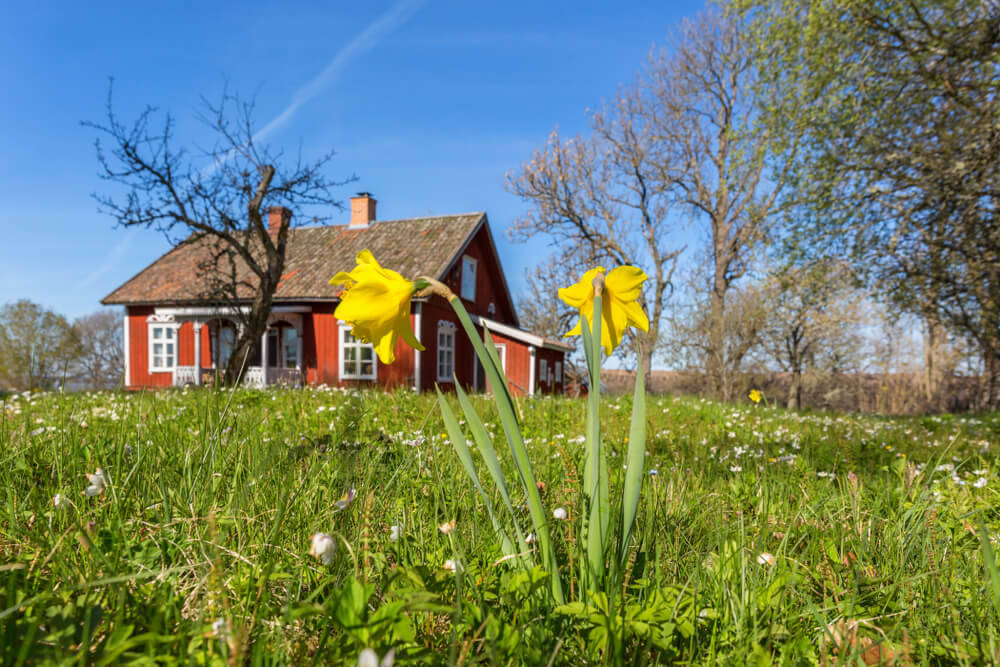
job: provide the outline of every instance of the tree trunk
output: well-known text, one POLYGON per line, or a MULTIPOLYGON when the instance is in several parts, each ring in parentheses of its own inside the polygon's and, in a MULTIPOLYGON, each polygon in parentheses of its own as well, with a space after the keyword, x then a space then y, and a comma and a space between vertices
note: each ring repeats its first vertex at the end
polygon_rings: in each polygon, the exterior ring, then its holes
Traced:
POLYGON ((924 357, 925 361, 924 376, 924 386, 925 398, 928 404, 933 407, 939 405, 943 370, 940 365, 941 351, 945 338, 944 329, 935 313, 926 317, 926 327, 924 345, 924 357))
POLYGON ((710 301, 709 340, 707 359, 707 373, 715 397, 724 400, 729 400, 729 385, 725 360, 725 296, 726 286, 721 272, 717 269, 710 301))
POLYGON ((981 393, 983 397, 984 403, 983 408, 988 410, 997 408, 1000 404, 1000 357, 995 346, 983 345, 981 347, 984 365, 983 389, 981 393))
POLYGON ((802 370, 797 368, 791 372, 791 380, 787 404, 788 410, 798 410, 801 406, 801 382, 802 370))

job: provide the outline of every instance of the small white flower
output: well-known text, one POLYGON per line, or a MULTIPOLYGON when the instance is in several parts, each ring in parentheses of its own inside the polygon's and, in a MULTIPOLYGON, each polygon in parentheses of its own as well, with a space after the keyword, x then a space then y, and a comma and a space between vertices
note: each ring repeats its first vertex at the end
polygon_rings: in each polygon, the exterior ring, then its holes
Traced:
POLYGON ((455 527, 457 521, 453 519, 452 521, 443 523, 438 527, 440 532, 446 535, 450 534, 455 527))
POLYGON ((325 565, 329 565, 335 557, 337 545, 333 537, 325 533, 315 533, 311 539, 311 548, 308 554, 316 557, 325 565))
POLYGON ((525 542, 530 545, 530 544, 534 544, 538 542, 538 540, 535 534, 534 533, 530 533, 525 537, 525 542))
POLYGON ((743 470, 741 465, 731 465, 729 469, 731 470, 729 471, 736 473, 736 472, 740 472, 743 470))
POLYGON ((763 552, 758 555, 757 560, 758 564, 770 566, 774 565, 775 561, 775 557, 771 553, 767 552, 763 552))
POLYGON ((460 571, 464 569, 459 561, 451 559, 447 559, 444 563, 442 567, 447 570, 451 572, 456 572, 460 571))
POLYGON ((988 481, 986 477, 978 477, 973 484, 973 488, 984 488, 987 484, 988 481))
POLYGON ((401 533, 401 529, 399 525, 392 525, 390 529, 389 539, 394 542, 398 541, 401 533))
POLYGON ((212 627, 212 632, 215 637, 224 640, 228 639, 229 634, 228 630, 227 623, 224 619, 220 617, 213 622, 212 627))
POLYGON ((340 499, 335 502, 335 506, 338 510, 342 510, 351 504, 356 495, 356 491, 354 487, 351 487, 349 491, 344 494, 340 499))
POLYGON ((566 509, 561 507, 557 508, 553 511, 553 517, 558 520, 564 520, 568 518, 568 513, 566 509))
POLYGON ((65 503, 65 500, 61 493, 57 493, 53 498, 53 503, 54 507, 58 509, 62 508, 65 503))
POLYGON ((86 475, 90 484, 83 493, 87 496, 95 496, 103 493, 107 486, 107 480, 103 469, 97 468, 94 474, 88 474, 86 475))
POLYGON ((380 661, 376 652, 370 648, 365 648, 359 655, 357 665, 359 667, 392 667, 394 660, 395 649, 391 649, 380 661))

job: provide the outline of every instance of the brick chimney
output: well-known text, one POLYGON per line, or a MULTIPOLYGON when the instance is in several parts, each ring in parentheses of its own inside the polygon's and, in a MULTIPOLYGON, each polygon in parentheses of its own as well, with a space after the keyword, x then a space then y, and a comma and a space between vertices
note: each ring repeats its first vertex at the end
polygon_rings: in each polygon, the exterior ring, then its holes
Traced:
POLYGON ((292 214, 291 210, 281 206, 273 206, 268 209, 268 233, 273 239, 277 237, 283 218, 290 220, 292 214))
POLYGON ((349 228, 366 228, 375 220, 376 214, 376 201, 369 192, 360 192, 354 197, 350 197, 351 207, 351 215, 349 228))

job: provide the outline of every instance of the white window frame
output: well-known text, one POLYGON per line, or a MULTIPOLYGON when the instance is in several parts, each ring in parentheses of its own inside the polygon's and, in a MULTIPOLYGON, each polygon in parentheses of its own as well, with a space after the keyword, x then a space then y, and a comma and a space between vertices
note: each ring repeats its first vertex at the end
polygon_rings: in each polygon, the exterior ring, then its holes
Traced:
MULTIPOLYGON (((364 343, 356 339, 348 342, 347 337, 351 335, 351 327, 343 324, 339 328, 338 363, 340 380, 365 380, 376 381, 377 377, 378 359, 372 344, 368 343, 364 343), (344 352, 347 348, 356 349, 370 349, 372 357, 372 372, 369 374, 355 373, 347 373, 345 365, 346 360, 344 352)), ((359 356, 358 366, 360 367, 361 361, 359 356)))
POLYGON ((164 316, 151 315, 147 320, 148 368, 148 373, 173 373, 178 366, 179 344, 179 333, 180 323, 174 321, 173 316, 164 316), (156 342, 174 346, 172 355, 164 349, 161 354, 154 354, 154 346, 156 342), (158 329, 164 331, 164 335, 160 338, 155 338, 154 332, 158 329), (158 358, 163 359, 164 363, 160 366, 156 366, 154 361, 158 358), (171 355, 174 362, 169 365, 165 363, 171 355), (168 337, 167 331, 171 332, 168 337))
POLYGON ((442 320, 438 322, 436 344, 436 371, 437 381, 442 382, 453 382, 456 365, 456 354, 455 343, 456 325, 449 321, 442 320), (442 352, 450 353, 450 369, 443 365, 442 352), (449 343, 448 345, 442 345, 442 336, 445 336, 449 343))
POLYGON ((553 384, 563 384, 563 365, 561 361, 556 361, 554 368, 554 375, 553 384))
POLYGON ((497 351, 501 364, 501 369, 505 375, 507 370, 506 365, 507 360, 506 355, 507 348, 506 344, 495 344, 497 351))
POLYGON ((475 301, 476 295, 476 282, 478 270, 476 259, 467 255, 463 255, 462 260, 461 291, 461 297, 469 301, 475 301))

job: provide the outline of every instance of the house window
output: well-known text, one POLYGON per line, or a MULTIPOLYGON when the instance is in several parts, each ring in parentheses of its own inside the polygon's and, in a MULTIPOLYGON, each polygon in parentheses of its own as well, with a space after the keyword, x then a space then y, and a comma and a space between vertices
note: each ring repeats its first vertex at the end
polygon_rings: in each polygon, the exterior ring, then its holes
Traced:
POLYGON ((461 292, 462 298, 471 301, 475 301, 476 291, 476 283, 477 259, 467 256, 463 256, 462 261, 461 292))
POLYGON ((348 327, 340 327, 340 379, 375 380, 377 366, 375 360, 375 354, 373 345, 361 341, 355 338, 348 327))
POLYGON ((455 363, 455 332, 456 328, 453 323, 445 321, 440 321, 438 325, 437 340, 437 381, 453 382, 455 363))
POLYGON ((290 324, 283 322, 278 322, 268 332, 268 367, 292 369, 297 368, 298 336, 296 329, 290 324))
POLYGON ((501 366, 501 370, 506 374, 506 345, 496 345, 496 347, 501 366))
POLYGON ((290 369, 298 367, 298 335, 296 329, 292 327, 286 327, 282 329, 283 355, 284 368, 290 369))
POLYGON ((149 372, 172 372, 176 365, 176 352, 177 348, 176 327, 175 323, 162 323, 150 322, 149 327, 149 372))
POLYGON ((539 360, 539 376, 540 382, 544 383, 548 382, 547 372, 548 366, 546 360, 539 360))
POLYGON ((563 384, 563 379, 562 374, 563 370, 562 366, 562 362, 556 360, 554 368, 554 374, 553 383, 563 384))

